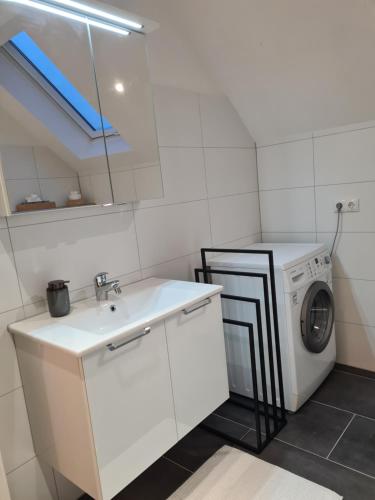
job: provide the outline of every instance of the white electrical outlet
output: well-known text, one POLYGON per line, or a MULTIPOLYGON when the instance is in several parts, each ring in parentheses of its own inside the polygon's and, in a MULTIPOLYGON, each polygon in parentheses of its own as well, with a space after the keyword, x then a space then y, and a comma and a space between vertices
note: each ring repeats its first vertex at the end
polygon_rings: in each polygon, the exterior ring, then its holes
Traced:
MULTIPOLYGON (((359 212, 360 210, 360 202, 359 198, 350 198, 352 199, 344 200, 339 200, 340 204, 341 202, 343 207, 342 206, 341 212, 359 212)), ((335 204, 335 212, 337 212, 338 211, 335 204)))

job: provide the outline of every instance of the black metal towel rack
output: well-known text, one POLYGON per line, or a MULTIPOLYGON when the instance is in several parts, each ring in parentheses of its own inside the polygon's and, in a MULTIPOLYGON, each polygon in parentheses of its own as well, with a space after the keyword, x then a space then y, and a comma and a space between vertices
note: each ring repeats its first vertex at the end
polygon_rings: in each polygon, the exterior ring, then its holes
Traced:
POLYGON ((221 293, 221 299, 244 302, 255 305, 256 314, 258 349, 258 356, 256 352, 253 323, 242 321, 233 318, 223 318, 224 323, 248 329, 250 363, 252 375, 253 398, 239 398, 231 393, 230 399, 234 404, 247 409, 254 414, 256 439, 256 445, 236 438, 224 432, 205 422, 200 425, 210 431, 243 448, 257 453, 261 452, 286 424, 286 415, 283 384, 276 293, 273 252, 270 250, 201 248, 202 268, 195 269, 195 281, 200 283, 200 276, 203 275, 204 283, 210 283, 209 276, 216 275, 243 276, 262 280, 268 357, 268 369, 271 394, 271 403, 269 403, 266 370, 266 358, 264 352, 264 348, 261 300, 262 299, 221 293), (262 273, 239 271, 231 271, 223 269, 215 269, 207 264, 206 253, 229 253, 266 255, 268 259, 269 273, 262 273), (257 362, 260 367, 261 386, 263 395, 263 401, 259 401, 257 362), (273 330, 271 320, 270 295, 272 304, 273 330), (279 407, 277 403, 276 383, 279 396, 279 407), (270 280, 270 292, 268 282, 268 275, 270 280), (275 368, 277 373, 277 383, 275 375, 275 368))

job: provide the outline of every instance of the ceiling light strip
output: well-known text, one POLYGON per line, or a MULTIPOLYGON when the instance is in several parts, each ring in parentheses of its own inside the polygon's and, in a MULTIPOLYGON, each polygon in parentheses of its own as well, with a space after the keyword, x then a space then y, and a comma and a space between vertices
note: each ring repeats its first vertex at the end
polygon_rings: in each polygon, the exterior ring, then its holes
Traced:
POLYGON ((62 5, 73 9, 81 13, 87 13, 93 15, 101 20, 106 20, 111 21, 117 24, 121 24, 130 28, 137 30, 141 30, 143 27, 143 25, 134 21, 115 15, 109 13, 104 11, 76 1, 72 0, 48 0, 50 3, 62 5))
POLYGON ((128 35, 131 33, 129 31, 121 27, 94 19, 89 17, 85 15, 81 15, 72 11, 57 7, 51 6, 53 5, 47 3, 30 0, 7 0, 9 1, 30 7, 35 8, 42 11, 54 14, 70 19, 86 24, 117 33, 123 35, 128 35))

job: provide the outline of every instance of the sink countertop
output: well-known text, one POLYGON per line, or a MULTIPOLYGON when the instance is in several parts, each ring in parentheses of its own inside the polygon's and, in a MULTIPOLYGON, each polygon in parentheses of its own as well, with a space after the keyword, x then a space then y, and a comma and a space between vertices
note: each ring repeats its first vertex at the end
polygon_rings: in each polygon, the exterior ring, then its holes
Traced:
POLYGON ((48 312, 12 324, 8 326, 9 331, 14 334, 24 335, 36 341, 65 351, 77 357, 81 357, 110 343, 124 341, 129 336, 149 326, 206 298, 221 292, 222 286, 199 283, 152 278, 123 287, 121 296, 113 296, 107 301, 99 302, 92 298, 72 304, 71 313, 61 318, 52 318, 48 312), (115 311, 110 310, 113 305, 117 307, 115 311))

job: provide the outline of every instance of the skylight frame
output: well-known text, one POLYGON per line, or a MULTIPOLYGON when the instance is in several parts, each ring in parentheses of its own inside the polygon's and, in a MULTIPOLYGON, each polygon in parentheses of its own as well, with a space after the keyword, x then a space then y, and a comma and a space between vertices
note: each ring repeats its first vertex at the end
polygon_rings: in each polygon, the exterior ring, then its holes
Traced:
MULTIPOLYGON (((38 69, 34 64, 27 59, 11 41, 10 41, 3 45, 3 48, 9 57, 16 62, 21 69, 26 73, 33 83, 38 85, 62 110, 66 114, 72 119, 74 123, 80 127, 91 140, 100 139, 104 137, 118 136, 119 134, 117 130, 113 126, 104 130, 102 126, 98 129, 94 129, 86 119, 82 115, 53 85, 38 69)), ((96 112, 100 115, 99 111, 96 112)))

